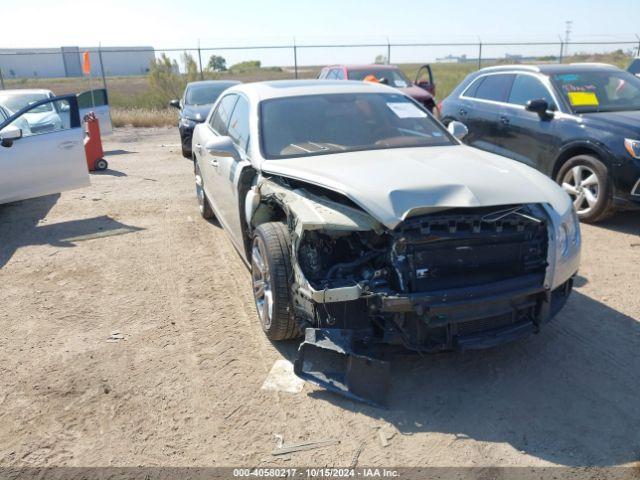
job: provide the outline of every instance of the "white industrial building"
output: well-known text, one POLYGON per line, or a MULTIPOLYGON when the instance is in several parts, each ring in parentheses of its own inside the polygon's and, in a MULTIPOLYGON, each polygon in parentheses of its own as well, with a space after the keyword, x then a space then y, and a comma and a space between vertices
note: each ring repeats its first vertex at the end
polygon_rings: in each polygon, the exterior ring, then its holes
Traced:
MULTIPOLYGON (((90 51, 91 73, 95 76, 102 75, 101 64, 97 47, 61 47, 59 48, 25 49, 0 49, 0 69, 4 78, 32 78, 75 77, 82 76, 82 53, 90 51)), ((145 75, 149 70, 150 64, 155 57, 153 47, 105 47, 101 49, 102 62, 106 75, 111 76, 145 75)))

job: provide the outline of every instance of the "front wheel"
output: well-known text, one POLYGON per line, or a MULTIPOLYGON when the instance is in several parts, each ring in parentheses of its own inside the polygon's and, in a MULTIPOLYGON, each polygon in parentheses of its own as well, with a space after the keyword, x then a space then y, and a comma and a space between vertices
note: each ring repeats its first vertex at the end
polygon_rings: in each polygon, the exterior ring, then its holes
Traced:
POLYGON ((597 222, 605 219, 613 213, 612 188, 607 166, 597 158, 590 155, 578 155, 568 160, 560 169, 557 175, 556 180, 569 195, 580 220, 589 223, 597 222))
POLYGON ((270 340, 283 340, 299 337, 301 333, 295 321, 291 300, 291 281, 293 273, 291 266, 291 246, 289 232, 285 224, 278 222, 264 223, 257 227, 254 234, 251 253, 251 271, 255 304, 260 320, 263 331, 270 340))
POLYGON ((202 175, 199 167, 197 161, 194 161, 195 166, 194 167, 195 176, 196 192, 199 208, 200 213, 203 218, 209 220, 214 218, 215 216, 204 189, 204 183, 202 175))

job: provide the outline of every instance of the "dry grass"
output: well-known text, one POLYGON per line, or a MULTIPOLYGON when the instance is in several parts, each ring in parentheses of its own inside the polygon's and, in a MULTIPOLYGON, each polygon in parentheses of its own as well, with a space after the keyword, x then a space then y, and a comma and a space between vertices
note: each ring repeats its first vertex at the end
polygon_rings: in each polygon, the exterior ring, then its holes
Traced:
POLYGON ((177 126, 177 111, 173 109, 141 108, 123 108, 113 107, 111 111, 112 122, 114 127, 132 126, 135 127, 152 127, 177 126))

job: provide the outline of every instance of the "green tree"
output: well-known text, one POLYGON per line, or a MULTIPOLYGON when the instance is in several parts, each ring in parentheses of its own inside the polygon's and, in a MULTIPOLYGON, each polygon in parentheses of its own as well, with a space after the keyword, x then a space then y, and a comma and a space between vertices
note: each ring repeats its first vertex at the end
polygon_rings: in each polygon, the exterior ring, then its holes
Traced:
POLYGON ((216 55, 211 55, 207 67, 210 70, 216 72, 227 71, 226 63, 226 59, 224 57, 216 55))
POLYGON ((180 75, 178 65, 176 60, 172 60, 164 53, 158 58, 151 61, 148 80, 149 81, 151 93, 158 103, 165 104, 172 99, 180 98, 186 85, 185 79, 180 75))
POLYGON ((199 72, 198 65, 192 55, 186 52, 184 52, 182 56, 182 60, 184 65, 184 68, 186 79, 189 82, 198 80, 199 72))

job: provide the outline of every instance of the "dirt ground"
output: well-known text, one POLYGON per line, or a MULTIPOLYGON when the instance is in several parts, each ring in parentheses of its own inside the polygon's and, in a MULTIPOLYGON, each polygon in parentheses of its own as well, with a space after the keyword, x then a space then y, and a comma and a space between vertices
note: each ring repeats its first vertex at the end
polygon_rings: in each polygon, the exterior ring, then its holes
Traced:
POLYGON ((252 301, 248 271, 219 226, 198 217, 191 163, 180 156, 176 129, 148 130, 120 129, 105 143, 111 170, 93 175, 90 188, 0 207, 0 466, 297 466, 348 466, 359 449, 358 465, 417 466, 457 466, 630 465, 640 456, 640 214, 620 214, 601 226, 583 226, 583 260, 575 291, 561 314, 538 335, 488 351, 418 357, 393 363, 393 388, 390 409, 383 410, 352 402, 306 384, 298 395, 260 389, 275 360, 295 357, 296 342, 273 346, 261 332, 252 301), (282 434, 285 442, 336 439, 338 444, 281 458, 270 455, 277 442, 274 434, 282 434), (377 434, 380 428, 390 440, 384 448, 377 434), (116 330, 125 338, 107 341, 116 330))

